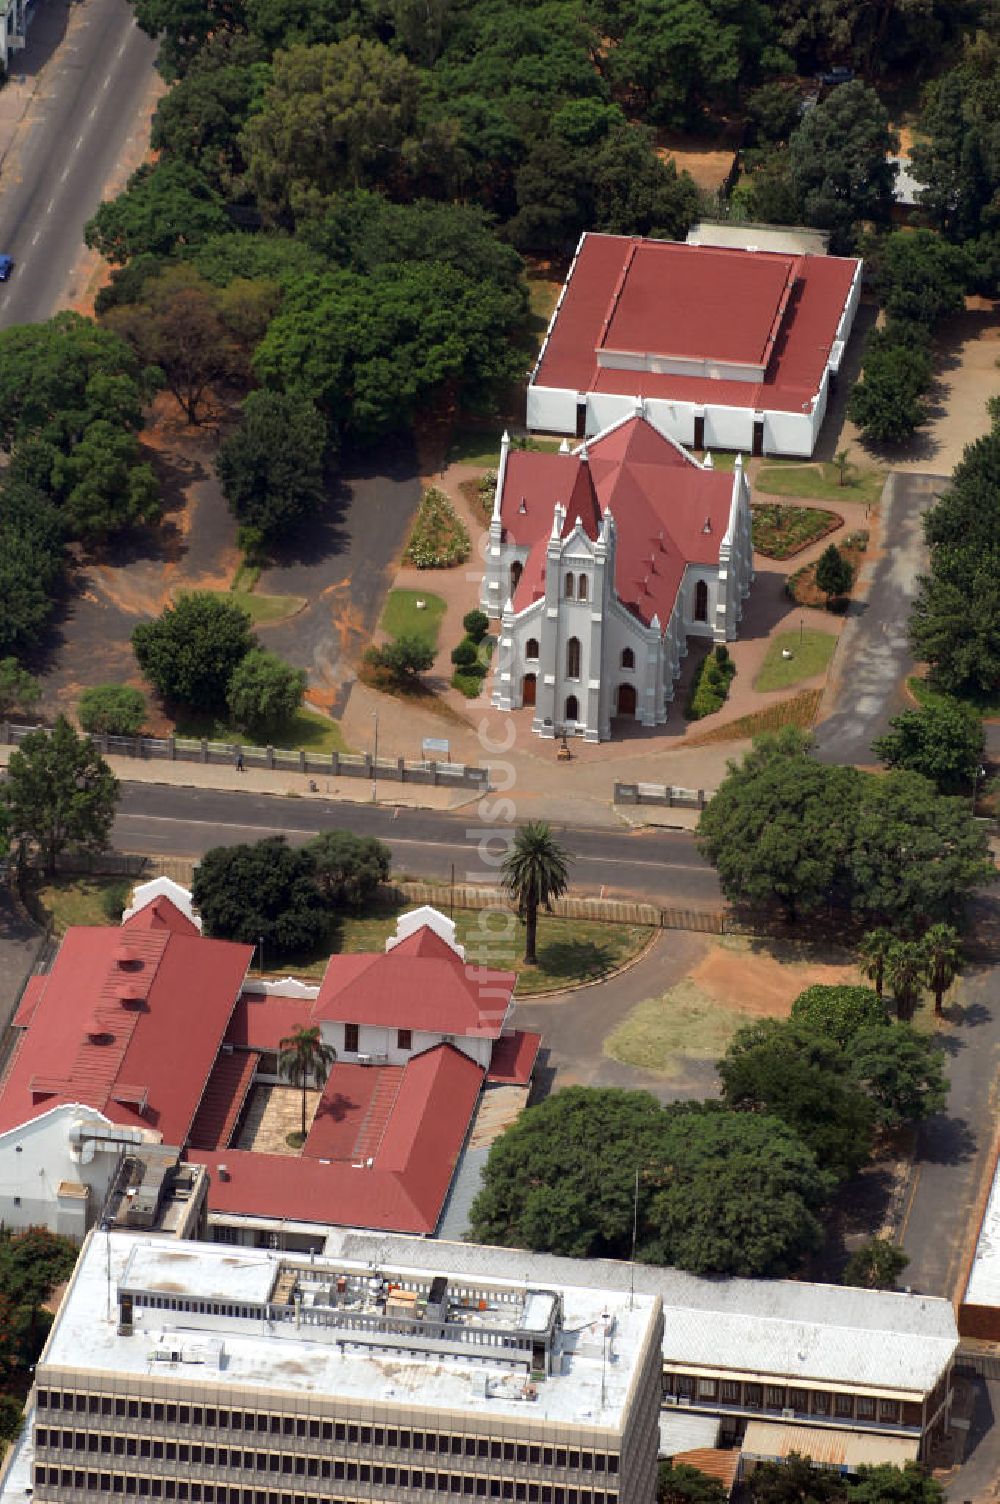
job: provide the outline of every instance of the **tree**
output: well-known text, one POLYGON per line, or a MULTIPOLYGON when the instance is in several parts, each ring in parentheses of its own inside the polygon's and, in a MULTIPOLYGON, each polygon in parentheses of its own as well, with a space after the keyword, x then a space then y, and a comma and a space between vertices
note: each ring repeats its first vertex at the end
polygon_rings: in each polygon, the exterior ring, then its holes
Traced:
POLYGON ((929 230, 910 229, 889 235, 879 247, 876 255, 875 288, 889 320, 905 320, 932 328, 942 316, 963 310, 973 275, 972 257, 963 248, 950 244, 929 230))
POLYGON ((517 904, 518 913, 525 923, 524 965, 537 965, 536 944, 538 908, 543 906, 550 911, 552 900, 565 893, 569 880, 569 860, 566 852, 553 838, 550 826, 543 822, 528 822, 517 830, 513 844, 504 860, 500 870, 501 885, 510 899, 517 904))
POLYGON ((942 693, 982 699, 990 698, 1000 680, 1000 550, 976 551, 971 545, 939 548, 932 551, 932 572, 919 580, 917 597, 911 612, 909 626, 910 644, 916 657, 930 663, 930 682, 942 693))
POLYGON ((309 1083, 313 1082, 320 1088, 336 1058, 336 1051, 323 1041, 319 1025, 308 1027, 297 1027, 293 1034, 281 1039, 279 1045, 279 1070, 293 1086, 301 1087, 301 1142, 306 1140, 306 1094, 309 1083))
POLYGON ((661 1462, 658 1472, 656 1498, 658 1504, 727 1504, 728 1495, 720 1483, 694 1467, 683 1463, 676 1465, 661 1462))
POLYGON ((645 1092, 569 1087, 526 1111, 492 1146, 481 1189, 471 1211, 474 1238, 576 1257, 630 1257, 634 1224, 638 1261, 672 1265, 698 1273, 769 1275, 787 1273, 820 1238, 817 1216, 832 1189, 832 1179, 786 1125, 772 1116, 730 1112, 716 1103, 676 1103, 664 1108, 645 1092))
POLYGON ((109 421, 97 420, 90 423, 68 454, 55 454, 49 477, 50 484, 60 503, 60 510, 72 535, 86 542, 102 541, 125 528, 157 521, 160 515, 159 487, 152 466, 142 460, 139 442, 133 433, 109 421))
POLYGON ((799 1024, 770 1019, 738 1030, 718 1066, 725 1104, 744 1111, 765 1112, 785 1122, 823 1165, 843 1180, 856 1172, 871 1152, 873 1112, 865 1093, 849 1078, 843 1054, 836 1041, 799 1024))
POLYGON ((807 223, 831 232, 831 250, 836 254, 851 250, 860 221, 888 222, 892 207, 896 164, 889 159, 898 148, 898 140, 889 127, 889 117, 875 90, 858 80, 837 87, 806 114, 790 139, 787 152, 788 176, 807 223))
POLYGON ((146 698, 139 690, 127 685, 112 683, 89 687, 84 690, 78 703, 77 713, 81 728, 90 733, 137 736, 142 729, 147 711, 146 698))
POLYGON ((183 79, 176 83, 159 101, 152 122, 151 149, 168 161, 182 161, 195 170, 202 181, 221 194, 231 191, 245 164, 237 140, 259 89, 265 50, 257 39, 224 31, 213 34, 194 58, 183 79))
POLYGON ((941 1483, 916 1462, 907 1462, 900 1468, 887 1464, 860 1467, 853 1481, 848 1486, 847 1495, 848 1504, 944 1504, 945 1493, 941 1483))
POLYGON ((968 800, 939 794, 928 780, 914 772, 898 771, 879 777, 868 775, 863 782, 850 859, 853 907, 868 923, 885 924, 898 932, 919 931, 934 923, 961 923, 966 898, 974 888, 995 880, 996 870, 989 856, 986 835, 974 819, 968 800))
POLYGON ((861 1029, 886 1022, 886 1013, 879 995, 871 989, 861 986, 816 984, 804 990, 792 1003, 791 1019, 803 1027, 827 1036, 843 1048, 861 1029))
POLYGON ((926 980, 934 995, 936 1016, 941 1016, 943 1012, 943 995, 962 971, 963 961, 959 932, 951 925, 938 923, 930 927, 922 937, 926 968, 926 980))
POLYGON ((885 982, 895 1002, 897 1017, 900 1023, 908 1023, 915 1013, 923 982, 925 962, 923 948, 920 941, 895 941, 890 948, 885 963, 885 982))
POLYGON ((483 611, 477 608, 465 613, 462 624, 466 635, 476 644, 480 644, 488 631, 489 623, 489 616, 483 611))
POLYGON ((876 928, 864 934, 858 946, 859 962, 864 973, 873 983, 876 996, 881 1002, 883 996, 886 960, 894 941, 894 936, 890 930, 883 928, 876 928))
POLYGON ((211 848, 195 869, 192 886, 193 899, 209 934, 250 944, 261 943, 270 956, 300 955, 312 951, 328 938, 329 914, 320 899, 312 856, 304 850, 290 848, 282 836, 267 838, 256 843, 211 848))
POLYGON ((389 880, 391 869, 391 853, 389 848, 375 837, 358 835, 344 830, 327 830, 306 844, 313 859, 317 883, 328 904, 334 907, 360 911, 370 904, 381 885, 389 880))
POLYGON ((728 774, 700 818, 697 836, 699 847, 717 870, 726 898, 758 908, 779 903, 791 921, 849 897, 847 879, 861 779, 854 769, 821 766, 809 754, 810 738, 791 727, 775 735, 759 736, 741 764, 730 762, 728 774))
POLYGON ((853 468, 849 457, 850 453, 849 448, 842 448, 835 453, 833 462, 838 474, 838 483, 841 487, 846 485, 848 471, 853 468))
POLYGON ((192 266, 182 263, 170 266, 144 283, 142 299, 137 304, 112 308, 105 317, 105 323, 129 342, 143 362, 157 369, 191 425, 199 423, 209 390, 232 374, 237 362, 236 346, 222 318, 219 295, 192 266))
POLYGON ((180 248, 195 248, 211 236, 228 230, 230 223, 222 198, 195 167, 178 160, 163 160, 154 164, 144 163, 130 177, 124 191, 113 200, 103 202, 84 228, 85 243, 114 265, 123 265, 135 256, 148 255, 166 258, 180 248))
POLYGON ((845 1504, 846 1487, 842 1477, 823 1468, 814 1468, 809 1458, 792 1452, 781 1463, 767 1462, 757 1464, 749 1480, 749 1491, 752 1504, 845 1504))
POLYGON ((13 481, 8 477, 0 486, 0 652, 22 651, 38 642, 53 610, 64 570, 63 530, 56 508, 48 497, 36 488, 20 481, 13 481))
POLYGON ((237 667, 256 645, 248 612, 223 596, 198 592, 182 595, 155 620, 140 623, 132 633, 133 651, 144 675, 167 701, 204 711, 219 711, 226 703, 227 689, 237 667))
POLYGON ((41 688, 37 680, 28 671, 23 669, 13 656, 0 657, 0 719, 5 719, 16 706, 24 713, 29 713, 36 706, 41 695, 41 688))
POLYGON ((827 606, 834 598, 845 596, 850 590, 853 580, 854 569, 835 544, 829 544, 815 565, 815 578, 817 586, 827 597, 827 606))
POLYGON ((423 637, 413 634, 404 634, 383 645, 366 650, 365 661, 370 669, 384 671, 395 686, 409 690, 416 685, 419 675, 432 667, 435 655, 434 650, 423 637))
POLYGON ((905 711, 890 720, 890 732, 873 742, 872 752, 889 767, 907 769, 920 774, 932 781, 941 793, 957 793, 968 790, 982 762, 985 751, 985 738, 981 719, 973 708, 946 696, 935 696, 917 709, 905 711))
POLYGON ((11 755, 3 795, 11 835, 23 844, 30 843, 39 849, 47 875, 55 874, 57 856, 68 847, 95 852, 106 850, 120 790, 118 782, 89 739, 78 736, 64 716, 59 716, 52 731, 31 731, 11 755))
POLYGON ((927 421, 928 409, 923 399, 931 377, 931 366, 928 354, 899 344, 885 342, 874 335, 869 337, 865 352, 862 380, 851 390, 847 410, 849 418, 861 429, 866 440, 883 444, 900 444, 909 439, 917 428, 927 421))
POLYGON ((855 1251, 847 1261, 843 1274, 843 1284, 872 1289, 894 1289, 899 1276, 910 1262, 908 1256, 898 1247, 885 1238, 873 1237, 855 1251))
POLYGON ((157 63, 159 69, 168 82, 184 73, 209 38, 218 32, 238 29, 243 24, 244 0, 213 0, 207 5, 204 0, 135 0, 136 21, 143 31, 161 42, 157 63))
POLYGON ((265 546, 277 541, 304 518, 319 510, 325 499, 323 462, 327 439, 325 422, 312 402, 303 395, 264 391, 251 393, 244 402, 239 428, 220 444, 215 466, 228 506, 242 528, 253 529, 265 546))
POLYGON ((948 1090, 941 1053, 933 1039, 920 1033, 906 1022, 882 1024, 861 1030, 846 1046, 846 1055, 851 1075, 874 1104, 876 1120, 881 1127, 891 1129, 929 1117, 945 1109, 948 1090))
POLYGON ((236 725, 253 734, 261 736, 272 735, 288 723, 302 706, 307 678, 305 670, 295 668, 274 654, 258 648, 251 648, 234 668, 226 692, 227 703, 236 725))

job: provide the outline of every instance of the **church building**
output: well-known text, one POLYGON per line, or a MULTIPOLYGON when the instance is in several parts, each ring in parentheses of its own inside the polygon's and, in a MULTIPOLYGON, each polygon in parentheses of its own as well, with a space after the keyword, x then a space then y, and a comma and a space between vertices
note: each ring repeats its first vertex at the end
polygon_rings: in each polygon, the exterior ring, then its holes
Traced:
POLYGON ((481 595, 483 610, 501 623, 491 702, 503 710, 533 707, 532 731, 541 736, 574 735, 593 742, 610 738, 615 717, 651 727, 665 722, 689 636, 724 643, 734 639, 753 577, 749 484, 739 455, 731 473, 714 470, 710 454, 702 463, 646 416, 641 399, 632 412, 572 450, 566 440, 558 452, 520 451, 503 438, 481 595))

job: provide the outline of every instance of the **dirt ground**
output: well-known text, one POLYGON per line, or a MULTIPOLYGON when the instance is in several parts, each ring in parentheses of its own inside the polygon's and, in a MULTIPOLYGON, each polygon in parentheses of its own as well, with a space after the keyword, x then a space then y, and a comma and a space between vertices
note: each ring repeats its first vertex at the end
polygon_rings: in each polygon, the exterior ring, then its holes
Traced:
POLYGON ((732 169, 735 155, 733 150, 719 150, 686 138, 659 136, 657 142, 657 154, 663 159, 674 159, 678 172, 687 172, 699 188, 709 192, 717 192, 726 181, 732 169))
POLYGON ((843 959, 824 961, 782 943, 731 937, 714 946, 689 974, 691 981, 710 997, 724 1006, 754 1017, 786 1017, 796 996, 809 986, 854 984, 861 981, 857 968, 843 959))

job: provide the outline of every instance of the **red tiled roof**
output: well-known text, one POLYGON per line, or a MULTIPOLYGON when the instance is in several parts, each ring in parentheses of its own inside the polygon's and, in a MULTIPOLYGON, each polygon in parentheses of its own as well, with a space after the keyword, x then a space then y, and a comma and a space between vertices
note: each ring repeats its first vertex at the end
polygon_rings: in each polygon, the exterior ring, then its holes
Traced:
MULTIPOLYGON (((544 593, 545 538, 534 541, 546 510, 551 529, 553 506, 564 497, 552 491, 553 457, 564 462, 558 474, 564 489, 581 498, 585 487, 590 499, 581 514, 588 537, 596 538, 602 513, 610 507, 617 529, 615 588, 621 602, 648 625, 656 614, 665 628, 688 563, 717 564, 721 541, 728 527, 734 481, 731 474, 707 470, 647 420, 637 416, 607 430, 568 456, 525 451, 517 454, 518 466, 505 476, 500 509, 506 540, 523 547, 523 540, 534 545, 514 596, 514 610, 521 610, 544 593), (577 467, 573 478, 567 466, 577 467)), ((564 536, 575 523, 575 515, 569 514, 563 532, 564 536)))
POLYGON ((302 1153, 310 1157, 355 1162, 372 1157, 380 1142, 386 1124, 395 1104, 404 1070, 401 1066, 365 1066, 349 1063, 334 1063, 324 1088, 302 1153))
POLYGON ((507 1013, 516 978, 515 973, 489 970, 468 964, 433 930, 425 926, 385 953, 340 955, 331 957, 313 1012, 313 1022, 323 1019, 382 1027, 401 1027, 441 1034, 493 1038, 499 1034, 507 1013))
POLYGON ((252 956, 252 947, 204 938, 167 900, 160 899, 122 927, 74 927, 66 933, 51 970, 32 991, 34 1006, 0 1094, 0 1132, 67 1101, 91 1105, 118 1123, 158 1128, 166 1142, 185 1142, 252 956), (122 958, 123 939, 127 940, 132 959, 122 958))
POLYGON ((253 992, 249 986, 241 994, 234 1009, 225 1038, 226 1042, 237 1047, 270 1052, 278 1050, 281 1040, 291 1036, 297 1028, 308 1028, 313 1024, 313 999, 290 998, 253 992))
POLYGON ((487 1079, 492 1084, 529 1085, 541 1043, 542 1035, 530 1031, 516 1030, 511 1033, 502 1035, 494 1044, 487 1079))
POLYGON ((123 922, 121 928, 128 931, 139 929, 166 929, 178 934, 197 936, 201 935, 199 928, 166 897, 161 895, 153 900, 123 922))
POLYGON ((25 985, 18 1009, 12 1021, 12 1026, 18 1028, 26 1028, 30 1022, 43 991, 46 978, 42 975, 35 975, 30 977, 25 985))
POLYGON ((482 1084, 483 1072, 474 1062, 450 1046, 442 1045, 413 1058, 405 1069, 396 1102, 370 1167, 358 1168, 344 1160, 325 1161, 305 1154, 297 1158, 230 1150, 214 1153, 191 1151, 187 1158, 210 1169, 209 1207, 213 1212, 275 1217, 293 1221, 335 1223, 427 1235, 435 1231, 482 1084), (226 1166, 227 1178, 219 1178, 219 1164, 226 1166))
POLYGON ((739 1467, 741 1456, 739 1447, 726 1449, 702 1448, 676 1453, 671 1461, 675 1467, 682 1465, 691 1467, 720 1483, 728 1496, 732 1493, 739 1467))
POLYGON ((234 1051, 228 1052, 220 1051, 208 1080, 189 1135, 190 1144, 203 1149, 225 1149, 231 1139, 252 1083, 259 1058, 255 1051, 234 1051))
POLYGON ((533 381, 539 387, 623 394, 742 408, 796 411, 818 391, 858 264, 854 259, 810 255, 792 258, 782 254, 651 241, 638 243, 626 237, 587 234, 533 381), (597 354, 618 284, 631 255, 640 274, 632 289, 627 276, 612 329, 620 318, 633 346, 651 354, 694 354, 701 358, 744 359, 758 346, 765 324, 774 344, 762 346, 769 357, 763 381, 738 381, 614 369, 597 365, 597 354), (785 275, 794 258, 795 284, 776 330, 771 326, 775 311, 769 279, 785 275))

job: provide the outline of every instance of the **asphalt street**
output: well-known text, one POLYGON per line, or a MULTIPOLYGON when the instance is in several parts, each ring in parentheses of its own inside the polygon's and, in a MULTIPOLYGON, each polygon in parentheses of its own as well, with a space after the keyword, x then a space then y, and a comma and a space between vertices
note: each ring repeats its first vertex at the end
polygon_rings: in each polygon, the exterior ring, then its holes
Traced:
MULTIPOLYGON (((0 289, 0 327, 44 320, 53 314, 62 301, 81 248, 84 226, 102 200, 102 189, 120 159, 143 98, 150 85, 157 44, 138 29, 126 0, 85 0, 68 33, 49 62, 16 145, 9 154, 0 177, 0 252, 13 256, 16 266, 11 280, 0 289)), ((26 51, 14 57, 13 72, 35 73, 56 39, 54 29, 64 27, 66 12, 65 0, 37 0, 26 51)))
POLYGON ((821 722, 815 729, 816 755, 826 763, 872 765, 872 742, 888 730, 890 718, 906 708, 905 683, 915 666, 908 644, 907 627, 920 576, 928 562, 922 523, 923 514, 947 483, 947 477, 897 472, 890 477, 882 506, 881 549, 866 596, 852 606, 852 617, 844 628, 833 663, 831 685, 820 707, 821 722))
MULTIPOLYGON (((391 847, 396 871, 418 877, 450 878, 453 863, 457 882, 490 883, 512 827, 500 820, 489 824, 479 818, 476 804, 457 814, 175 787, 124 783, 112 839, 116 849, 152 855, 200 855, 215 845, 252 842, 274 834, 285 834, 291 844, 301 844, 321 830, 340 828, 379 837, 391 847)), ((706 909, 718 906, 722 899, 715 874, 698 852, 691 834, 683 831, 623 831, 579 828, 555 829, 556 837, 573 858, 571 889, 590 893, 625 894, 666 906, 706 909)))

